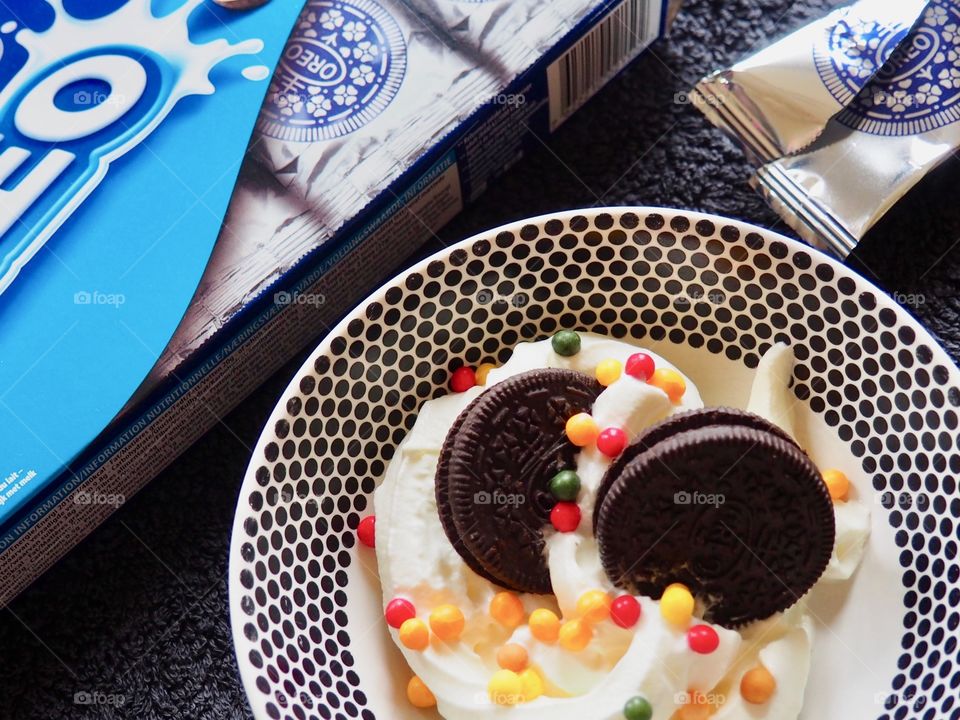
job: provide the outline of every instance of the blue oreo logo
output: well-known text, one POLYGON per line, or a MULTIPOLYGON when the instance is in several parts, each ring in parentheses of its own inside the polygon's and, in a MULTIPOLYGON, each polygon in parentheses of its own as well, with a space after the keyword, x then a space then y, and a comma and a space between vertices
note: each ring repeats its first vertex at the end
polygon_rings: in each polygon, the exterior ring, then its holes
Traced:
POLYGON ((343 136, 365 125, 386 108, 396 95, 406 72, 406 47, 400 28, 390 14, 373 0, 310 0, 301 14, 272 80, 258 125, 263 134, 277 139, 298 142, 314 142, 343 136))
POLYGON ((820 77, 836 99, 846 107, 835 118, 844 126, 872 134, 890 136, 904 136, 928 132, 960 120, 960 7, 947 0, 933 0, 913 28, 893 28, 879 25, 850 27, 842 20, 829 30, 825 42, 815 52, 820 77), (864 86, 865 76, 873 76, 864 86))

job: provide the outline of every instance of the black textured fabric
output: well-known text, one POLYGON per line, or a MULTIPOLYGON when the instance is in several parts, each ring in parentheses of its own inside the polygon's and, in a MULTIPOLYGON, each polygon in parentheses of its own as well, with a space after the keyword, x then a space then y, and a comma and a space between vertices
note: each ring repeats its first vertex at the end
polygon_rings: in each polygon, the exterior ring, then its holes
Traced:
MULTIPOLYGON (((103 718, 249 718, 250 714, 236 671, 227 615, 226 560, 234 505, 251 447, 298 360, 283 370, 30 589, 0 614, 0 719, 103 718), (79 705, 73 701, 78 691, 123 697, 124 705, 79 705)), ((555 210, 598 205, 657 205, 697 209, 740 218, 791 234, 746 182, 749 172, 742 155, 683 100, 685 92, 702 74, 825 12, 833 3, 822 0, 688 0, 668 41, 661 41, 552 137, 511 170, 428 247, 428 251, 501 223, 555 210)), ((874 230, 850 263, 902 302, 943 341, 954 360, 960 351, 960 204, 955 200, 960 164, 955 157, 925 181, 874 230)))

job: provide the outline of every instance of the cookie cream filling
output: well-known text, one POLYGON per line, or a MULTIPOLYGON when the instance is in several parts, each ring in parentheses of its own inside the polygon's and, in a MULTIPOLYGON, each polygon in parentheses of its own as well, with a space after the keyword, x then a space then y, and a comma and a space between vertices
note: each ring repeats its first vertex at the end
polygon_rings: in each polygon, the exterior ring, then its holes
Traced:
MULTIPOLYGON (((376 551, 385 604, 396 596, 409 600, 424 623, 435 606, 453 604, 463 612, 466 624, 458 642, 446 643, 433 636, 424 650, 412 650, 400 643, 397 630, 389 629, 410 667, 435 696, 439 713, 449 720, 497 717, 535 718, 619 720, 626 700, 643 695, 653 708, 652 720, 667 720, 695 694, 711 705, 717 718, 786 719, 799 715, 809 666, 813 624, 800 604, 786 612, 735 631, 713 625, 720 643, 711 654, 696 654, 689 649, 685 632, 662 619, 658 601, 640 597, 641 617, 635 626, 625 629, 611 622, 598 623, 588 647, 576 653, 535 639, 525 623, 510 631, 487 613, 492 597, 502 589, 470 570, 445 535, 437 512, 434 484, 438 458, 447 433, 462 410, 485 389, 476 387, 425 403, 411 432, 399 447, 374 498, 377 526, 376 551), (544 693, 533 700, 508 707, 494 704, 487 693, 488 680, 498 669, 496 653, 507 642, 527 647, 530 664, 544 681, 544 693), (740 677, 759 662, 776 677, 776 691, 764 704, 748 704, 739 693, 740 677)), ((578 453, 575 469, 581 480, 581 522, 575 531, 563 533, 545 527, 547 557, 554 596, 519 595, 527 614, 546 607, 562 618, 574 617, 577 599, 586 591, 600 589, 619 595, 602 568, 592 525, 594 495, 611 460, 591 445, 578 453)), ((601 393, 590 411, 600 427, 622 426, 631 440, 645 429, 674 413, 704 407, 698 391, 687 377, 685 395, 675 405, 661 389, 624 374, 601 393)), ((580 352, 568 358, 555 353, 549 341, 519 344, 505 366, 489 372, 486 387, 523 372, 540 368, 567 368, 592 375, 599 362, 613 358, 623 362, 639 348, 607 337, 583 334, 580 352)), ((788 389, 793 359, 787 346, 774 346, 758 366, 748 408, 794 435, 793 396, 788 389)), ((861 503, 851 500, 835 505, 837 543, 824 580, 849 578, 860 560, 869 527, 869 513, 861 503)), ((649 351, 658 367, 681 371, 649 351)), ((506 497, 489 499, 494 502, 519 501, 506 497)))

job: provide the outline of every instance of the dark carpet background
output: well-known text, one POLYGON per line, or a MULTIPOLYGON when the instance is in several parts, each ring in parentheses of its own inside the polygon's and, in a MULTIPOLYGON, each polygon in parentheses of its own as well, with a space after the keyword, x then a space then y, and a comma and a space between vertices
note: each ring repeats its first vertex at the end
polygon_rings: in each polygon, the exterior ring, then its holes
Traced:
MULTIPOLYGON (((234 506, 249 453, 268 414, 302 358, 288 365, 36 584, 0 613, 0 718, 247 718, 251 716, 239 681, 231 644, 227 608, 226 561, 234 506), (76 706, 74 694, 85 691, 124 696, 123 708, 76 706)), ((820 14, 834 3, 823 0, 687 0, 669 39, 660 41, 549 140, 514 167, 419 256, 501 223, 556 210, 599 205, 661 205, 720 213, 790 233, 747 184, 748 168, 740 152, 716 132, 691 105, 675 102, 700 76, 820 14)), ((960 353, 960 203, 957 199, 960 164, 955 157, 929 178, 871 233, 851 263, 885 290, 912 302, 909 309, 943 341, 955 361, 960 353)))

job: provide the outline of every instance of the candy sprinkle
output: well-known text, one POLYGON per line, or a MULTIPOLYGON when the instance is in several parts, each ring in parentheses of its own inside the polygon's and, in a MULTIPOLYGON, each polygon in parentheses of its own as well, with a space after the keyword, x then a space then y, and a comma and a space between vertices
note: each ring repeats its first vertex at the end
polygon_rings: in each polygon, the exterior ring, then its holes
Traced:
POLYGON ((842 502, 846 500, 849 492, 849 479, 842 471, 835 469, 829 469, 822 473, 823 480, 826 485, 831 497, 835 502, 838 501, 842 502))
POLYGON ((613 458, 619 455, 623 450, 627 443, 627 437, 626 433, 622 428, 616 427, 609 427, 600 432, 597 438, 596 443, 598 450, 606 456, 613 458))
POLYGON ((464 392, 475 386, 477 383, 475 372, 471 367, 464 366, 457 369, 451 374, 449 384, 451 389, 455 392, 464 392))
POLYGON ((686 626, 690 621, 694 608, 694 599, 690 591, 684 584, 675 583, 668 586, 664 591, 660 601, 660 611, 663 618, 675 626, 686 626))
POLYGON ((652 707, 647 699, 641 696, 636 696, 629 699, 625 704, 623 710, 623 715, 626 720, 651 720, 653 713, 652 707))
POLYGON ((598 364, 595 371, 595 375, 598 381, 602 386, 607 387, 614 383, 621 377, 623 370, 623 366, 620 361, 613 359, 607 359, 598 364))
POLYGON ((546 644, 551 644, 556 643, 559 635, 560 621, 556 614, 550 610, 545 608, 539 608, 531 613, 528 623, 531 633, 535 639, 546 644))
POLYGON ((487 379, 490 371, 497 367, 491 363, 483 363, 476 368, 475 375, 475 380, 477 385, 486 385, 487 379))
POLYGON ((716 631, 711 626, 704 624, 699 624, 690 628, 687 633, 687 638, 688 644, 691 650, 699 654, 709 654, 715 651, 719 645, 719 637, 716 631))
POLYGON ((523 683, 519 675, 515 671, 500 669, 492 676, 488 684, 488 692, 490 699, 494 704, 508 706, 517 704, 523 701, 523 683))
POLYGON ((415 707, 423 709, 436 706, 436 698, 422 680, 417 676, 413 676, 408 683, 406 691, 407 697, 410 703, 415 707))
POLYGON ((579 525, 581 518, 581 512, 579 507, 576 503, 570 502, 557 502, 551 511, 550 516, 551 523, 556 530, 560 532, 572 532, 576 530, 579 525))
POLYGON ((758 665, 745 673, 741 679, 740 690, 742 697, 751 704, 763 704, 767 702, 776 690, 776 681, 772 674, 763 665, 758 665))
POLYGON ((489 607, 489 614, 499 623, 510 629, 516 628, 523 623, 525 612, 521 599, 515 594, 507 591, 503 591, 496 594, 491 600, 489 607))
POLYGON ((656 386, 665 392, 673 404, 679 404, 686 390, 686 386, 684 378, 676 371, 666 368, 658 368, 648 380, 649 384, 656 386))
POLYGON ((611 620, 620 627, 625 628, 631 628, 638 622, 641 615, 641 606, 637 600, 631 595, 621 595, 614 599, 611 604, 610 613, 611 620))
POLYGON ((581 348, 581 339, 578 333, 570 330, 564 330, 555 334, 551 340, 551 344, 554 351, 559 355, 569 357, 577 354, 581 348))
POLYGON ((463 613, 457 606, 450 604, 445 604, 437 607, 431 612, 429 619, 431 630, 441 640, 448 643, 456 642, 460 637, 465 625, 465 619, 463 613))
POLYGON ((544 690, 544 684, 543 680, 537 671, 532 668, 527 668, 520 673, 520 678, 522 686, 523 702, 530 702, 543 694, 544 690))
POLYGON ((370 515, 361 519, 358 524, 356 531, 357 539, 364 545, 371 548, 375 548, 375 515, 370 515))
POLYGON ((584 447, 591 444, 596 441, 599 433, 599 429, 596 422, 589 413, 581 412, 570 417, 567 421, 565 427, 566 434, 571 443, 579 447, 584 447))
POLYGON ((578 599, 576 603, 576 609, 578 614, 587 621, 594 624, 602 622, 610 617, 612 601, 608 593, 602 590, 596 589, 584 592, 578 599))
POLYGON ((563 649, 573 652, 578 652, 587 647, 591 640, 594 632, 588 622, 580 619, 576 619, 564 623, 560 628, 559 633, 559 643, 563 649))
POLYGON ((577 473, 572 470, 563 470, 559 472, 550 480, 549 487, 551 494, 559 501, 575 501, 579 493, 581 486, 581 482, 577 473))
POLYGON ((417 618, 412 618, 404 622, 399 630, 399 638, 401 643, 411 650, 420 651, 424 650, 428 647, 429 643, 430 634, 426 624, 421 620, 417 618))
POLYGON ((655 371, 655 363, 652 357, 645 353, 640 352, 632 355, 627 359, 625 367, 625 372, 629 375, 643 382, 647 381, 651 378, 655 371))
POLYGON ((501 668, 514 671, 519 673, 527 667, 529 658, 526 648, 519 644, 515 643, 508 643, 499 649, 496 656, 497 662, 501 668))
POLYGON ((398 629, 402 626, 405 621, 415 617, 416 613, 414 605, 404 598, 393 598, 387 605, 385 611, 385 618, 389 626, 398 629))

